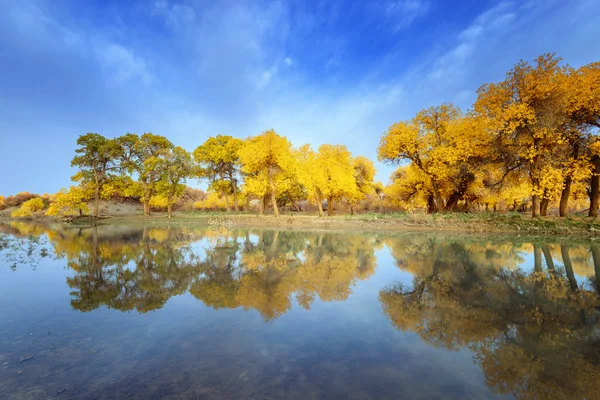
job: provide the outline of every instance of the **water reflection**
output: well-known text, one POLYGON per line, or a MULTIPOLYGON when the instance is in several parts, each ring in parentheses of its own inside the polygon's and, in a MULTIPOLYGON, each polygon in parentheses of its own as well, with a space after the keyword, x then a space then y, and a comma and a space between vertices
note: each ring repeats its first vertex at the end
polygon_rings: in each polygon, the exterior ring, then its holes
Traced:
POLYGON ((322 233, 263 231, 239 233, 225 230, 145 228, 140 229, 103 227, 75 228, 56 230, 14 222, 8 231, 32 238, 45 234, 53 247, 55 256, 67 259, 67 265, 75 274, 66 281, 71 291, 73 308, 82 311, 90 311, 103 306, 123 311, 136 310, 141 313, 161 308, 171 297, 188 292, 210 307, 256 309, 265 320, 273 320, 291 309, 293 295, 304 309, 308 309, 316 298, 326 301, 341 301, 347 298, 356 282, 371 276, 376 266, 375 250, 381 247, 376 238, 362 235, 329 235, 322 233), (193 248, 192 243, 204 241, 201 250, 193 248))
MULTIPOLYGON (((600 305, 597 293, 600 289, 600 246, 593 241, 568 242, 507 238, 451 239, 438 235, 334 233, 316 232, 101 226, 57 228, 20 223, 0 226, 0 255, 16 270, 35 264, 35 259, 50 257, 65 261, 72 309, 87 313, 102 307, 122 311, 134 310, 141 314, 162 308, 172 297, 188 293, 211 309, 242 309, 257 311, 264 321, 274 322, 297 306, 308 311, 316 303, 347 302, 357 287, 364 285, 375 273, 385 254, 391 255, 396 270, 411 278, 404 281, 387 281, 371 293, 383 308, 384 324, 391 330, 389 322, 399 331, 415 333, 430 347, 455 351, 468 349, 484 375, 486 386, 496 394, 526 398, 594 398, 600 390, 600 305)), ((377 337, 383 348, 372 368, 384 370, 388 348, 392 349, 394 336, 377 337)), ((332 368, 341 370, 348 366, 342 356, 332 368)), ((380 309, 367 308, 367 312, 374 316, 380 309)), ((290 357, 303 358, 289 350, 290 357)), ((295 327, 306 331, 315 327, 295 327)), ((386 332, 373 326, 383 336, 386 332)))
POLYGON ((397 284, 382 290, 379 296, 385 313, 396 328, 417 333, 424 340, 434 346, 455 350, 466 347, 474 352, 474 360, 483 368, 488 386, 498 393, 514 395, 519 398, 594 398, 600 390, 599 313, 599 301, 594 289, 598 289, 597 281, 588 277, 579 285, 574 271, 587 275, 589 271, 590 254, 594 266, 600 261, 597 244, 592 244, 587 250, 584 246, 551 245, 544 243, 505 246, 487 244, 428 241, 417 246, 408 246, 404 241, 393 241, 390 246, 399 268, 410 271, 414 278, 412 285, 397 284), (528 251, 533 253, 533 268, 520 268, 528 251))

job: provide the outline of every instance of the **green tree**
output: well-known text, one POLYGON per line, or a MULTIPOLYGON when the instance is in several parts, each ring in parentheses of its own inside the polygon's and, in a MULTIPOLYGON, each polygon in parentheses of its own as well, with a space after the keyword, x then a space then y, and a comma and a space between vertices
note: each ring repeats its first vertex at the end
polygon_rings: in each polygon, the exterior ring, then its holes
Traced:
POLYGON ((75 149, 76 155, 71 162, 72 166, 79 168, 79 171, 72 179, 83 184, 91 184, 93 187, 93 193, 94 203, 93 214, 96 218, 99 213, 99 207, 100 193, 102 186, 108 182, 113 174, 116 173, 119 167, 119 161, 121 154, 121 147, 117 141, 113 139, 109 139, 97 133, 87 133, 79 137, 77 141, 79 148, 75 149))
POLYGON ((184 149, 180 147, 176 147, 171 149, 165 154, 163 175, 157 185, 157 192, 165 197, 167 201, 167 207, 168 217, 172 218, 172 208, 176 201, 183 193, 185 189, 185 182, 187 178, 193 175, 195 171, 195 167, 192 161, 191 155, 184 149))

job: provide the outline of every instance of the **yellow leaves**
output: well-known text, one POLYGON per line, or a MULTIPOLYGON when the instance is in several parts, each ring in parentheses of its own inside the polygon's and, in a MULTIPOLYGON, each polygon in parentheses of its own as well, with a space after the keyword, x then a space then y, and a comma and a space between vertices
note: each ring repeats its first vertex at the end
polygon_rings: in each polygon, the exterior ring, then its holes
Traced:
POLYGON ((242 171, 247 174, 245 191, 259 196, 264 196, 269 190, 277 193, 285 188, 286 182, 285 174, 295 170, 295 160, 292 154, 291 144, 286 138, 279 135, 272 129, 264 132, 260 135, 248 139, 245 144, 239 151, 239 157, 242 164, 242 171))
POLYGON ((46 215, 51 216, 71 216, 90 213, 87 202, 91 196, 90 191, 80 187, 71 186, 69 190, 65 189, 61 189, 56 195, 54 199, 51 203, 46 215))
POLYGON ((221 211, 226 209, 226 202, 224 198, 219 196, 219 194, 214 192, 209 192, 206 198, 200 201, 194 202, 193 208, 197 210, 212 211, 220 210, 221 211))
POLYGON ((16 218, 33 216, 33 214, 44 209, 45 205, 43 200, 41 197, 37 197, 26 201, 21 205, 19 209, 15 210, 11 213, 11 217, 16 218))
POLYGON ((166 209, 168 205, 168 198, 163 194, 158 194, 151 197, 149 203, 151 207, 161 209, 166 209))

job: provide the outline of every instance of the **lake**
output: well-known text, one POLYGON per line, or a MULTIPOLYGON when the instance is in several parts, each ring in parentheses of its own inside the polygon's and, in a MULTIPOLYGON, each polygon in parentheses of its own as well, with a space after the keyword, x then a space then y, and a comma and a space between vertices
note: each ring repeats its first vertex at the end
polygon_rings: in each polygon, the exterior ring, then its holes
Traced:
POLYGON ((120 226, 47 226, 15 222, 0 225, 0 398, 5 399, 247 399, 437 399, 448 398, 473 399, 519 398, 528 399, 600 399, 600 279, 600 243, 589 239, 533 238, 516 235, 495 236, 408 232, 383 233, 212 228, 175 225, 168 227, 120 226))

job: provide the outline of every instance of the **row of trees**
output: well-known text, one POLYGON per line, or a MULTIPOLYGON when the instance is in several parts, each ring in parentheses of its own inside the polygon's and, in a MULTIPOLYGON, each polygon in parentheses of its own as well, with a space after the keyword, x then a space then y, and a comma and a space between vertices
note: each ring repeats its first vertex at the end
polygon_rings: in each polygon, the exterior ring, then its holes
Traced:
POLYGON ((100 199, 116 194, 139 198, 143 204, 145 215, 149 215, 151 204, 162 204, 167 207, 169 218, 172 214, 172 207, 183 192, 187 178, 207 179, 211 190, 225 198, 227 212, 231 210, 231 198, 235 212, 240 210, 240 192, 247 199, 259 199, 259 211, 262 215, 269 199, 275 215, 279 215, 279 204, 294 203, 305 198, 317 204, 320 216, 324 215, 322 201, 327 200, 329 216, 333 213, 334 203, 343 198, 347 199, 351 207, 379 187, 374 182, 375 169, 373 162, 363 157, 353 158, 345 146, 324 144, 316 152, 307 145, 295 149, 287 138, 279 135, 273 130, 268 130, 259 135, 243 140, 229 136, 221 135, 211 137, 191 154, 182 148, 175 146, 165 137, 148 133, 139 136, 131 133, 110 140, 96 133, 90 133, 80 136, 77 142, 78 147, 71 165, 80 169, 72 179, 81 185, 58 193, 54 202, 56 212, 83 211, 87 193, 93 200, 93 215, 98 216, 100 199))
POLYGON ((477 92, 478 96, 471 109, 465 113, 450 103, 420 111, 414 118, 393 124, 383 136, 378 149, 378 159, 388 163, 401 165, 393 176, 387 194, 406 207, 427 207, 429 212, 455 211, 459 201, 480 203, 495 207, 501 199, 516 208, 531 202, 532 216, 546 215, 551 201, 559 201, 559 215, 567 215, 569 198, 589 197, 589 216, 597 217, 600 198, 600 142, 596 133, 600 127, 600 63, 594 63, 575 69, 561 63, 561 59, 550 53, 537 58, 533 65, 523 61, 515 65, 503 81, 484 85, 477 92))

